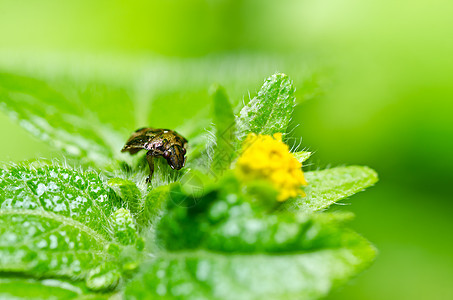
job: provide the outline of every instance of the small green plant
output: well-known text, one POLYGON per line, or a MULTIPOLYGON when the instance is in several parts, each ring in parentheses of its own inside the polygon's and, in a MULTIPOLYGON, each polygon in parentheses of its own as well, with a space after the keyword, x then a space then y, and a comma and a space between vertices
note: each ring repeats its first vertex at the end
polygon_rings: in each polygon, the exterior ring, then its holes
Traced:
POLYGON ((190 140, 186 167, 179 171, 171 170, 164 160, 157 159, 155 173, 149 185, 144 181, 148 174, 142 156, 137 158, 119 153, 129 134, 135 129, 132 100, 122 91, 108 86, 72 91, 66 84, 56 88, 52 83, 27 77, 0 73, 0 106, 31 133, 64 151, 67 156, 62 162, 42 160, 6 165, 0 171, 0 298, 114 299, 314 299, 322 297, 367 267, 375 257, 376 251, 370 243, 346 226, 353 214, 344 212, 323 212, 327 207, 372 185, 377 181, 377 174, 367 167, 349 166, 302 173, 300 164, 309 158, 310 152, 294 151, 291 155, 283 141, 295 105, 294 86, 285 74, 276 74, 267 78, 259 93, 235 114, 224 89, 216 86, 211 91, 212 106, 211 115, 201 119, 190 120, 175 130, 190 140), (272 155, 281 154, 281 158, 259 159, 260 148, 277 147, 272 155), (272 164, 272 173, 262 164, 254 170, 258 163, 272 164), (283 169, 278 163, 279 159, 289 164, 283 169), (252 146, 255 152, 248 156, 244 154, 252 146), (207 128, 203 125, 210 122, 215 125, 207 128))

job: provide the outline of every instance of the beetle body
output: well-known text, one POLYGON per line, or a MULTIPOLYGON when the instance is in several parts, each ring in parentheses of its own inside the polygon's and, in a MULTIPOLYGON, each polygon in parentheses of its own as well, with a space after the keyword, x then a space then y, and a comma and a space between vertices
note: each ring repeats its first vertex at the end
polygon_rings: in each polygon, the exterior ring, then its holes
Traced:
POLYGON ((187 140, 176 132, 172 130, 167 129, 141 128, 134 132, 128 140, 122 150, 122 152, 128 152, 131 154, 135 154, 143 149, 148 151, 146 156, 150 169, 150 174, 147 180, 149 182, 153 174, 154 168, 153 158, 161 156, 165 158, 172 169, 180 170, 184 166, 185 162, 185 157, 187 144, 187 140))

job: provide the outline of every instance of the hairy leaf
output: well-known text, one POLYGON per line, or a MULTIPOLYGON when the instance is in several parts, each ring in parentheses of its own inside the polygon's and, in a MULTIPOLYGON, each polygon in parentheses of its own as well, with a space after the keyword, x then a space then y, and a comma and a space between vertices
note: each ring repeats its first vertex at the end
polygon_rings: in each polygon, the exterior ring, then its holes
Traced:
POLYGON ((113 234, 109 217, 112 213, 121 207, 121 203, 114 193, 105 185, 97 173, 88 171, 84 172, 61 166, 41 166, 37 168, 30 168, 25 166, 17 165, 0 171, 0 210, 17 209, 39 210, 51 212, 77 220, 108 238, 112 238, 113 234))
POLYGON ((289 200, 284 203, 281 208, 283 210, 295 211, 295 210, 308 213, 324 209, 336 202, 352 195, 376 183, 378 179, 376 172, 368 167, 358 166, 349 166, 347 167, 339 167, 318 171, 306 172, 305 176, 309 185, 303 189, 308 196, 289 200))
POLYGON ((143 267, 143 272, 129 284, 126 290, 127 299, 264 299, 316 299, 326 295, 331 289, 343 284, 352 276, 366 267, 375 255, 374 249, 357 234, 341 236, 350 240, 351 244, 342 247, 321 249, 316 251, 287 253, 278 255, 257 252, 252 254, 234 253, 223 253, 199 250, 195 251, 185 251, 163 254, 143 267))
POLYGON ((284 213, 272 214, 254 210, 253 205, 236 192, 239 187, 233 180, 220 183, 223 189, 210 192, 199 198, 189 197, 179 194, 183 199, 179 202, 173 201, 168 203, 168 211, 162 218, 157 229, 158 242, 168 251, 158 251, 155 258, 151 260, 143 267, 141 272, 126 288, 126 299, 145 299, 149 298, 180 299, 315 299, 326 295, 331 289, 343 283, 366 267, 375 256, 375 250, 368 242, 355 233, 344 227, 343 222, 351 218, 351 214, 332 214, 308 215, 284 213))
POLYGON ((135 222, 129 210, 121 208, 115 211, 111 217, 111 225, 113 234, 118 242, 124 245, 129 245, 133 244, 137 241, 138 237, 135 222))
POLYGON ((110 298, 113 294, 106 294, 92 293, 88 291, 82 286, 66 281, 51 279, 41 279, 43 280, 8 277, 4 278, 0 277, 0 299, 17 299, 30 300, 43 299, 54 300, 65 299, 69 300, 73 299, 82 300, 105 300, 110 298))
POLYGON ((146 198, 142 209, 140 213, 137 217, 137 222, 142 228, 146 227, 151 224, 155 224, 160 217, 163 212, 164 205, 168 199, 169 189, 170 185, 165 185, 167 186, 162 186, 152 189, 148 194, 146 198))
POLYGON ((211 168, 213 172, 218 174, 230 168, 230 166, 234 156, 234 138, 235 140, 234 131, 236 130, 234 113, 225 91, 222 87, 216 86, 212 92, 213 106, 213 120, 215 125, 216 139, 216 144, 214 150, 214 155, 211 168))
POLYGON ((34 277, 61 277, 73 279, 87 279, 91 270, 104 263, 109 270, 104 277, 110 276, 110 274, 117 274, 113 284, 110 279, 100 278, 97 290, 115 287, 119 280, 115 257, 108 250, 109 242, 102 236, 86 226, 69 218, 40 210, 0 210, 0 272, 22 273, 34 277))
POLYGON ((141 193, 137 186, 134 182, 125 179, 119 178, 113 178, 108 181, 108 185, 115 191, 118 196, 122 198, 125 204, 132 214, 136 214, 140 212, 142 204, 141 201, 141 193))
POLYGON ((302 151, 298 151, 300 152, 296 152, 292 153, 300 163, 302 163, 310 158, 310 157, 312 153, 310 152, 302 151))
POLYGON ((295 88, 286 74, 275 74, 266 79, 262 87, 257 96, 250 101, 241 111, 237 119, 238 133, 239 145, 249 133, 272 135, 278 132, 285 133, 291 117, 295 104, 295 88))

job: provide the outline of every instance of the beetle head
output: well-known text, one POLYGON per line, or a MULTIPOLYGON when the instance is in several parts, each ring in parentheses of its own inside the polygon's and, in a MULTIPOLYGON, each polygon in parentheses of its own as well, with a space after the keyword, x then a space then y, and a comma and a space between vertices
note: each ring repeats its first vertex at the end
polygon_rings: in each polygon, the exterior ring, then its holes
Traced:
POLYGON ((184 156, 186 152, 185 148, 182 147, 178 145, 173 145, 167 150, 163 153, 163 157, 167 160, 167 163, 172 167, 170 168, 178 170, 180 169, 184 166, 185 162, 185 158, 184 156))

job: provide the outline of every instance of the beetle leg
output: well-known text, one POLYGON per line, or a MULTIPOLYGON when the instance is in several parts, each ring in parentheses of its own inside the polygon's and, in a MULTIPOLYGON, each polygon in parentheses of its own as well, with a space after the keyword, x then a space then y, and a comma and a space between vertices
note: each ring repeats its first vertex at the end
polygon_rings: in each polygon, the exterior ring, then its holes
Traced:
POLYGON ((153 151, 148 151, 146 157, 147 161, 149 165, 150 174, 149 175, 146 180, 147 183, 150 183, 151 181, 152 176, 154 171, 154 155, 153 151))

